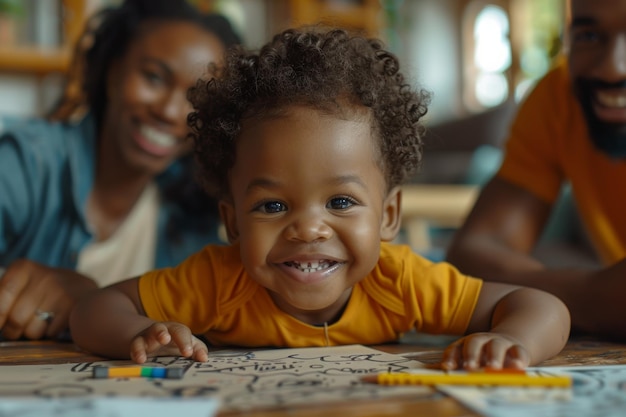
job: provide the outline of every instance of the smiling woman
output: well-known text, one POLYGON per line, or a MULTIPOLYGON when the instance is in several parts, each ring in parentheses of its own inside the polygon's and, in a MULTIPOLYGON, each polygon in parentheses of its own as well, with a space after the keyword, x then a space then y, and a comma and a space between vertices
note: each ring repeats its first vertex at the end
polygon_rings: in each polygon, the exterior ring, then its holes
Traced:
POLYGON ((66 329, 69 310, 86 291, 159 267, 175 265, 205 244, 219 242, 216 203, 204 194, 192 179, 193 166, 186 119, 191 107, 187 99, 187 90, 194 85, 210 62, 218 63, 227 48, 240 42, 228 21, 220 15, 203 15, 183 0, 126 0, 120 6, 103 10, 92 18, 77 46, 72 73, 76 77, 68 83, 67 93, 47 120, 11 120, 5 122, 5 132, 0 138, 0 192, 5 198, 0 199, 0 264, 7 269, 0 283, 0 327, 2 336, 8 339, 54 337, 66 329), (50 312, 47 320, 41 320, 38 311, 50 312))

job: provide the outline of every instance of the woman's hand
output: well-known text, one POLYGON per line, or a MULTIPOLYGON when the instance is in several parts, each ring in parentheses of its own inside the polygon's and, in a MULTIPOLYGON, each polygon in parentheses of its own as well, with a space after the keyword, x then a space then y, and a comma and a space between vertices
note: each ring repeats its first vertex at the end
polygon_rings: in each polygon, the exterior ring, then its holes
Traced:
POLYGON ((530 357, 526 348, 510 336, 494 333, 475 333, 462 338, 452 343, 444 352, 441 365, 442 369, 449 370, 459 369, 474 370, 487 367, 496 369, 507 368, 524 369, 530 364, 530 357))
POLYGON ((78 300, 87 293, 97 288, 97 284, 93 280, 74 271, 68 269, 52 268, 27 260, 18 260, 7 267, 6 271, 0 280, 0 327, 2 337, 13 340, 24 337, 30 339, 52 338, 56 337, 68 328, 68 322, 70 311, 78 300))
POLYGON ((133 361, 140 364, 145 362, 148 357, 157 356, 178 356, 191 357, 194 361, 205 362, 208 360, 208 350, 205 344, 197 338, 191 333, 190 329, 182 324, 173 322, 158 322, 153 324, 141 332, 132 340, 130 348, 130 356, 133 361))

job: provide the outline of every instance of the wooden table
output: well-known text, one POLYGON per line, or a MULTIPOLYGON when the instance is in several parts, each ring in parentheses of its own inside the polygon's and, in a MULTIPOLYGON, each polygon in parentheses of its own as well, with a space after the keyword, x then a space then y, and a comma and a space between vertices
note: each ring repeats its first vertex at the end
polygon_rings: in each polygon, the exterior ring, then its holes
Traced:
MULTIPOLYGON (((253 417, 304 417, 363 416, 367 417, 382 416, 407 416, 478 417, 479 415, 469 410, 452 398, 442 395, 425 399, 405 397, 373 401, 355 401, 343 403, 315 404, 305 407, 300 406, 260 411, 255 411, 220 413, 222 417, 248 416, 253 417)), ((24 341, 16 342, 0 342, 0 365, 89 362, 103 359, 84 353, 72 344, 49 341, 28 342, 24 341)), ((569 342, 564 350, 557 356, 539 365, 543 366, 605 365, 626 364, 626 344, 602 342, 591 339, 574 339, 569 342)), ((416 344, 415 340, 425 340, 421 338, 413 339, 409 336, 403 343, 376 346, 379 350, 412 358, 428 364, 436 365, 439 361, 446 342, 436 338, 426 339, 426 343, 416 344)))

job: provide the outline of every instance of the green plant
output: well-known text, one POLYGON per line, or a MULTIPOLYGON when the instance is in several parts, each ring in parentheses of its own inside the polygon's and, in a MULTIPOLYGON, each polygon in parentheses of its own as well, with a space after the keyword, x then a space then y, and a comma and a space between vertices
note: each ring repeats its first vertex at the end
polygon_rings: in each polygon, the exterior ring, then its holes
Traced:
POLYGON ((19 0, 0 0, 0 14, 20 16, 24 13, 23 3, 19 0))

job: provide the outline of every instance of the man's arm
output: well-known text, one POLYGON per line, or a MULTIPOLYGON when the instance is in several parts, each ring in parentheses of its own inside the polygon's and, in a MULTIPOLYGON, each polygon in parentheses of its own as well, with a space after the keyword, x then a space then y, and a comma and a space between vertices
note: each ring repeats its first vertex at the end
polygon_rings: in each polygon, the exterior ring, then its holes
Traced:
POLYGON ((487 277, 491 280, 518 284, 507 279, 506 273, 521 271, 535 271, 543 269, 543 265, 529 255, 540 236, 550 214, 551 206, 531 193, 495 176, 483 189, 474 207, 462 226, 457 232, 448 252, 448 260, 467 272, 480 277, 487 277), (495 275, 500 276, 496 280, 495 275))
POLYGON ((529 192, 502 179, 495 177, 485 186, 474 208, 455 237, 450 247, 447 260, 459 268, 462 272, 491 281, 534 287, 552 293, 564 301, 571 313, 573 327, 577 330, 626 340, 626 301, 623 296, 626 292, 626 260, 609 268, 597 271, 574 269, 548 269, 530 255, 549 217, 551 206, 529 192))

